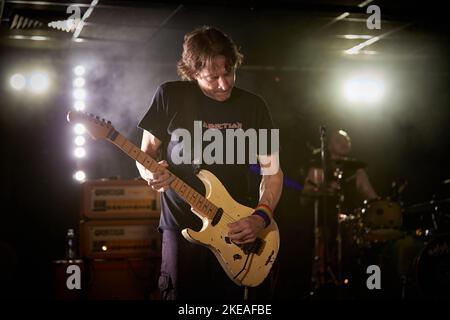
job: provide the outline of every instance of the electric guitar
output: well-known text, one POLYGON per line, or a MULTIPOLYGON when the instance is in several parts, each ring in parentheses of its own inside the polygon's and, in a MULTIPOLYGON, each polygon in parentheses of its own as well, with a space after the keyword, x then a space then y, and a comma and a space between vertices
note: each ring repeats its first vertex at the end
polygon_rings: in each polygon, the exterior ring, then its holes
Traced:
MULTIPOLYGON (((226 224, 239 220, 252 214, 254 209, 241 205, 230 196, 226 189, 216 176, 207 170, 202 170, 196 175, 204 184, 206 191, 206 196, 200 194, 169 171, 173 179, 170 186, 179 196, 191 206, 191 211, 203 221, 203 228, 197 232, 188 228, 182 230, 182 235, 190 242, 208 247, 214 254, 229 277, 238 285, 252 287, 257 286, 262 283, 269 273, 276 258, 279 250, 279 232, 277 224, 273 219, 267 228, 262 231, 253 243, 240 245, 233 243, 228 236, 229 228, 226 224)), ((93 139, 105 139, 114 144, 133 159, 137 161, 152 173, 161 170, 168 170, 160 165, 156 161, 117 131, 110 122, 90 114, 77 111, 70 111, 67 116, 69 123, 81 123, 93 139)))

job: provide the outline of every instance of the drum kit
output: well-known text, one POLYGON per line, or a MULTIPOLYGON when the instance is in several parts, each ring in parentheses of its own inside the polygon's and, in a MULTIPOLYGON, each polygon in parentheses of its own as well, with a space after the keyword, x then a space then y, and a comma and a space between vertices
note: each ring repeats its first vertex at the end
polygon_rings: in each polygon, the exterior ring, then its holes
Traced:
MULTIPOLYGON (((323 186, 313 191, 304 191, 301 196, 314 200, 314 252, 312 264, 312 294, 330 282, 337 286, 346 286, 351 281, 362 281, 365 287, 367 275, 365 272, 359 272, 365 279, 355 279, 354 271, 355 267, 366 268, 368 263, 380 265, 381 270, 393 275, 391 282, 399 284, 393 287, 395 292, 389 296, 403 299, 412 298, 450 298, 450 193, 435 195, 432 200, 407 206, 402 203, 397 195, 365 201, 357 208, 350 212, 345 212, 341 206, 344 196, 340 190, 331 191, 323 186)), ((346 171, 354 171, 360 168, 364 168, 367 164, 352 158, 339 158, 327 166, 334 168, 333 176, 338 183, 346 171)), ((450 191, 450 179, 443 182, 450 191)))

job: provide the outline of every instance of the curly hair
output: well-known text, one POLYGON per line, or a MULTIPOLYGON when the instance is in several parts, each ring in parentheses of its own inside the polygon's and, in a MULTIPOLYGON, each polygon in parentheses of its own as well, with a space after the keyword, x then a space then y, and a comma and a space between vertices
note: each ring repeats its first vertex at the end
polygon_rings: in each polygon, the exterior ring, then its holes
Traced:
POLYGON ((184 38, 182 58, 177 62, 177 71, 182 80, 193 81, 195 80, 195 75, 206 66, 217 56, 221 55, 225 57, 225 68, 229 71, 240 66, 243 60, 243 56, 231 38, 214 27, 206 26, 202 26, 186 34, 184 38))

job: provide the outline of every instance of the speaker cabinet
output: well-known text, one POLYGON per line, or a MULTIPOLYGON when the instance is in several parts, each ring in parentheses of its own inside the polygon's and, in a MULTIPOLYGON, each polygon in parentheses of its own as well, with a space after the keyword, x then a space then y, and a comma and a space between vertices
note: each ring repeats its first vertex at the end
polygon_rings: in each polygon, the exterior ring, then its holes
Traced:
POLYGON ((161 260, 156 258, 128 258, 126 259, 94 259, 86 261, 87 274, 86 297, 89 300, 155 300, 159 299, 158 280, 161 260))

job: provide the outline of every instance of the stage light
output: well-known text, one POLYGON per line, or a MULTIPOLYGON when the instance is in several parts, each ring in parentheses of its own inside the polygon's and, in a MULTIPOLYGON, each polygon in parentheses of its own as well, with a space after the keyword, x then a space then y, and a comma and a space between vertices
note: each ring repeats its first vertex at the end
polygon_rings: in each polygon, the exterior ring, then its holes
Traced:
POLYGON ((347 138, 348 138, 348 133, 347 132, 343 130, 339 130, 338 133, 343 136, 347 138))
POLYGON ((73 92, 73 97, 78 100, 85 100, 86 96, 86 91, 83 89, 75 89, 73 92))
POLYGON ((50 40, 50 38, 45 36, 31 36, 30 39, 36 41, 41 41, 50 40))
POLYGON ((80 170, 78 171, 73 175, 74 179, 80 182, 84 181, 86 178, 86 174, 82 171, 80 170))
POLYGON ((75 147, 74 153, 75 157, 80 158, 84 158, 86 155, 86 151, 85 149, 81 147, 77 147, 76 149, 75 147))
POLYGON ((84 126, 81 124, 75 124, 74 128, 74 132, 78 135, 80 135, 84 134, 86 130, 84 126))
POLYGON ((344 88, 344 94, 348 101, 355 103, 374 103, 380 101, 383 96, 384 92, 384 87, 383 82, 379 78, 374 75, 367 74, 363 74, 354 77, 350 79, 345 83, 344 88))
POLYGON ((83 111, 85 108, 85 103, 84 101, 76 100, 74 103, 74 109, 78 111, 83 111))
POLYGON ((360 35, 350 34, 346 34, 348 35, 339 36, 337 37, 341 37, 345 39, 355 40, 356 39, 370 39, 374 36, 368 35, 360 35))
POLYGON ((344 51, 344 53, 351 55, 354 55, 359 54, 362 49, 380 40, 381 38, 377 36, 375 36, 351 48, 344 51))
POLYGON ((86 141, 84 137, 82 136, 77 136, 74 140, 75 145, 79 146, 83 146, 84 145, 86 141))
POLYGON ((44 73, 40 72, 35 72, 30 75, 29 82, 31 91, 38 94, 43 92, 48 89, 49 85, 49 82, 48 75, 44 73))
POLYGON ((10 79, 10 84, 13 89, 18 90, 22 90, 24 89, 26 84, 26 80, 24 76, 21 74, 14 74, 10 79))
POLYGON ((85 79, 81 77, 76 77, 78 78, 75 78, 73 82, 73 86, 79 88, 83 87, 85 84, 85 79))
POLYGON ((74 71, 75 75, 80 76, 84 75, 85 71, 85 70, 84 66, 80 65, 79 65, 75 67, 73 71, 74 71))

